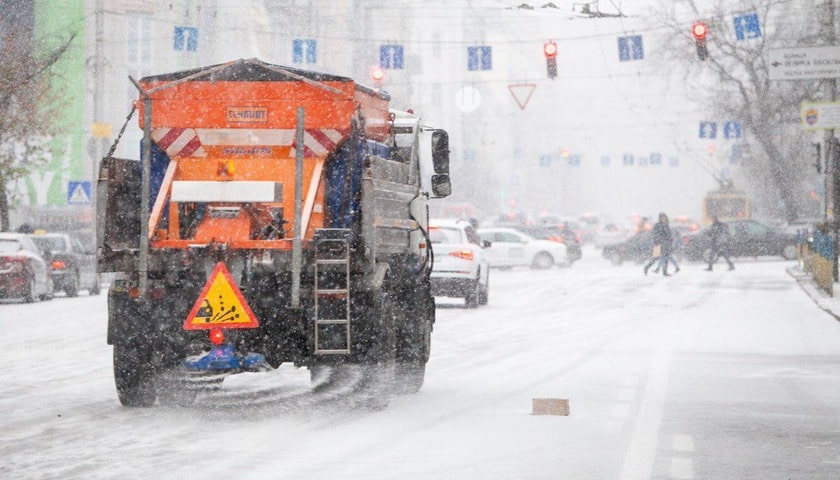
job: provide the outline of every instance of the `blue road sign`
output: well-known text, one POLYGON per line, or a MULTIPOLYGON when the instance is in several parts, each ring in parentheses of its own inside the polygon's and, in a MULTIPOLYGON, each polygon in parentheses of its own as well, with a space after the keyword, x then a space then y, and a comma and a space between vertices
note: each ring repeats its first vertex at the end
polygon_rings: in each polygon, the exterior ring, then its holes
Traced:
POLYGON ((736 121, 728 121, 723 123, 723 130, 724 138, 729 139, 739 139, 742 135, 742 131, 740 122, 736 121))
POLYGON ((643 60, 644 56, 643 43, 641 35, 635 35, 631 36, 618 37, 618 45, 619 61, 643 60))
POLYGON ((699 138, 704 138, 715 139, 717 134, 717 122, 700 122, 699 134, 699 138))
POLYGON ((630 153, 625 153, 623 156, 623 164, 626 166, 633 166, 635 162, 634 154, 630 153))
POLYGON ((293 39, 293 63, 298 64, 306 63, 307 64, 313 64, 317 63, 317 41, 313 39, 293 39))
POLYGON ((567 164, 570 166, 575 167, 579 167, 581 164, 581 158, 580 154, 574 154, 568 157, 567 164))
POLYGON ((669 160, 669 165, 672 167, 678 167, 679 165, 679 158, 677 157, 670 157, 669 160))
POLYGON ((600 164, 603 166, 609 166, 610 164, 610 157, 608 156, 602 156, 600 160, 600 164))
POLYGON ((387 69, 398 70, 404 69, 404 49, 402 45, 396 44, 390 45, 380 45, 380 67, 387 69))
POLYGON ((199 32, 197 27, 179 26, 175 26, 174 29, 173 46, 174 50, 196 51, 198 43, 198 34, 199 32))
POLYGON ((476 157, 476 151, 472 149, 464 149, 463 156, 464 162, 467 163, 471 163, 475 161, 476 157))
POLYGON ((469 71, 486 70, 492 70, 492 47, 488 46, 478 46, 476 47, 468 47, 467 56, 467 67, 469 71))
POLYGON ((91 204, 91 181, 68 181, 67 198, 67 205, 87 205, 91 204))
POLYGON ((542 167, 549 167, 551 164, 552 158, 550 155, 544 154, 546 155, 540 155, 539 160, 539 166, 542 167))
POLYGON ((759 38, 762 36, 758 14, 755 13, 743 15, 734 17, 734 26, 736 35, 736 39, 741 41, 751 39, 759 38))
POLYGON ((649 157, 649 161, 650 165, 655 166, 663 165, 662 164, 662 157, 661 153, 656 152, 652 152, 649 157))

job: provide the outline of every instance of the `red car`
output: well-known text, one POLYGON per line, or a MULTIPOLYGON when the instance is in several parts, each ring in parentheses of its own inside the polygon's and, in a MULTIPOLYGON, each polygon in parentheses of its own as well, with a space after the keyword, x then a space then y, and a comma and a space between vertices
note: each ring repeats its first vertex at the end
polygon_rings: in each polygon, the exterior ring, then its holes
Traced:
POLYGON ((0 233, 0 298, 21 298, 28 303, 40 299, 44 300, 51 299, 53 295, 53 284, 50 274, 50 268, 44 260, 38 248, 27 235, 16 233, 0 233))

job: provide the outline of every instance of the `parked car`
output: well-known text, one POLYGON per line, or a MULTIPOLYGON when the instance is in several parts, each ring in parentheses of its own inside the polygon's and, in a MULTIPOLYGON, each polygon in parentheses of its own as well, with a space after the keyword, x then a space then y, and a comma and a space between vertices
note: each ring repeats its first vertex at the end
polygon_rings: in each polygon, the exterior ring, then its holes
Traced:
POLYGON ((516 266, 529 266, 536 269, 546 269, 556 265, 566 266, 570 265, 567 248, 565 244, 553 241, 537 239, 514 228, 488 228, 477 230, 481 239, 490 242, 490 246, 485 249, 490 267, 508 268, 516 266))
POLYGON ((77 296, 80 289, 87 289, 91 295, 98 295, 100 291, 100 276, 97 272, 96 265, 96 256, 92 249, 85 247, 77 238, 65 233, 36 233, 29 235, 42 251, 45 258, 49 263, 52 277, 56 290, 64 291, 66 295, 72 297, 77 296))
POLYGON ((53 297, 53 282, 50 275, 50 270, 46 262, 42 257, 39 249, 26 234, 14 233, 0 233, 0 298, 23 298, 26 303, 34 302, 38 299, 47 300, 53 297))
POLYGON ((529 225, 531 226, 497 224, 496 227, 504 227, 516 229, 539 240, 549 240, 565 244, 567 248, 567 256, 570 264, 574 263, 582 258, 582 252, 580 238, 575 232, 561 223, 556 225, 529 225))
MULTIPOLYGON (((732 257, 780 256, 788 260, 797 259, 797 238, 795 234, 777 230, 754 220, 734 220, 728 223, 729 234, 728 253, 732 257)), ((711 254, 711 239, 710 228, 707 227, 689 238, 684 247, 685 254, 688 259, 694 261, 708 261, 711 254)))
POLYGON ((471 308, 487 304, 489 296, 489 267, 484 249, 488 244, 481 240, 471 223, 465 220, 445 219, 431 219, 429 233, 434 258, 431 282, 433 295, 449 297, 463 297, 466 307, 471 308))
POLYGON ((649 230, 637 233, 625 241, 615 243, 603 246, 602 255, 614 265, 621 265, 623 262, 630 261, 641 263, 650 258, 652 254, 653 246, 653 236, 651 231, 649 230))
MULTIPOLYGON (((626 240, 606 245, 602 248, 602 255, 614 265, 620 265, 624 262, 631 261, 631 262, 642 263, 651 258, 653 251, 653 235, 652 230, 642 230, 626 240)), ((670 227, 673 241, 671 253, 678 259, 684 258, 684 246, 691 233, 685 226, 670 227)))

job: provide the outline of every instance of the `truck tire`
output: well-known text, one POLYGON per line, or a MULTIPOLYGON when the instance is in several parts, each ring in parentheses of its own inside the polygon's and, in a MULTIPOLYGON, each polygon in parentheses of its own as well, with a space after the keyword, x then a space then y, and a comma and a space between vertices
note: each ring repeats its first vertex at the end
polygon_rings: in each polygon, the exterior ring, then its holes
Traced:
POLYGON ((155 403, 156 395, 153 370, 150 364, 150 353, 139 340, 126 339, 115 343, 113 349, 113 368, 115 383, 119 399, 122 405, 128 407, 150 407, 155 403))
POLYGON ((375 410, 385 409, 389 404, 391 395, 394 390, 396 347, 395 317, 398 311, 398 306, 392 293, 383 287, 381 291, 374 293, 367 318, 361 331, 366 347, 360 362, 361 377, 354 387, 356 397, 363 407, 375 410))
POLYGON ((414 308, 406 308, 404 312, 404 321, 398 332, 397 357, 395 375, 395 391, 400 394, 410 394, 417 393, 422 387, 424 383, 426 364, 430 355, 431 335, 434 318, 434 299, 429 292, 428 298, 413 298, 409 304, 414 308))

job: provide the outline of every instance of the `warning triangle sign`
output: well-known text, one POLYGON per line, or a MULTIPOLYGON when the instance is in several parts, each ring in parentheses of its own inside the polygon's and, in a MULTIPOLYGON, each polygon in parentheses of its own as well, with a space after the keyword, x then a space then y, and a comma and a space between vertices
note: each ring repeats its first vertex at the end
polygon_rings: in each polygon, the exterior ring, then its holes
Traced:
POLYGON ((508 86, 510 92, 521 109, 524 110, 528 103, 536 87, 536 84, 512 84, 508 86))
POLYGON ((223 262, 218 262, 194 305, 183 326, 184 330, 200 330, 216 328, 257 328, 260 324, 223 262))

